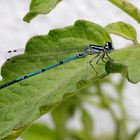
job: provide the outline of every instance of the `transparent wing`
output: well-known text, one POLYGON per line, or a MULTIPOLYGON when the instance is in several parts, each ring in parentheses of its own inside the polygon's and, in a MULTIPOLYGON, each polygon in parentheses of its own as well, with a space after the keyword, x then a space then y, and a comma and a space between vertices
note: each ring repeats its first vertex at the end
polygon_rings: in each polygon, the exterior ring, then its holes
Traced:
POLYGON ((5 58, 8 60, 6 61, 10 61, 11 59, 11 58, 16 56, 19 55, 24 54, 24 53, 26 54, 23 56, 21 56, 17 59, 19 60, 15 60, 10 62, 14 62, 20 60, 20 61, 24 60, 23 61, 26 59, 30 60, 37 59, 35 60, 40 59, 47 59, 51 57, 55 57, 56 59, 56 60, 62 57, 66 55, 69 55, 69 52, 73 53, 82 51, 74 48, 65 48, 67 49, 63 49, 63 51, 58 49, 53 50, 55 49, 51 50, 53 51, 48 50, 44 50, 40 52, 39 50, 38 53, 31 54, 27 52, 24 51, 26 50, 24 49, 20 49, 10 50, 6 53, 5 58), (45 52, 49 51, 49 54, 45 52))
POLYGON ((25 49, 23 48, 20 49, 10 50, 5 54, 5 57, 7 61, 11 59, 13 57, 24 53, 25 49))

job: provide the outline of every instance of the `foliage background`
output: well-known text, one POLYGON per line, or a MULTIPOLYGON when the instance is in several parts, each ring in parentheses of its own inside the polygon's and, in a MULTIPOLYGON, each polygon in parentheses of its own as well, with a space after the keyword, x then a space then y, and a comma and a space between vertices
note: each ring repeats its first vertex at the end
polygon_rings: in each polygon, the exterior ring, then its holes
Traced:
MULTIPOLYGON (((5 56, 6 52, 10 49, 14 49, 23 48, 30 37, 36 34, 46 34, 50 29, 63 27, 69 25, 73 24, 77 19, 86 19, 95 22, 104 26, 112 22, 120 20, 127 22, 131 24, 136 28, 138 35, 138 41, 140 41, 140 29, 138 25, 135 20, 134 20, 115 6, 105 0, 76 0, 64 0, 49 14, 45 16, 40 16, 36 18, 29 24, 25 23, 26 22, 21 22, 21 18, 25 15, 28 10, 28 6, 31 0, 20 0, 22 1, 14 0, 11 1, 7 0, 1 0, 0 11, 0 16, 2 20, 0 22, 0 36, 1 40, 0 47, 0 54, 1 58, 0 62, 1 66, 5 60, 5 56)), ((129 126, 130 130, 136 128, 134 127, 140 126, 139 121, 140 123, 140 111, 139 113, 140 103, 139 101, 140 97, 139 91, 140 87, 140 84, 135 85, 127 83, 124 96, 125 96, 125 106, 126 104, 128 114, 131 118, 129 126)), ((92 109, 89 108, 90 112, 97 115, 93 115, 95 120, 96 133, 105 132, 110 132, 112 129, 112 124, 108 115, 107 112, 100 111, 96 108, 92 109)), ((124 47, 132 43, 131 41, 127 41, 119 37, 113 36, 113 41, 115 48, 124 47)), ((51 118, 47 115, 39 119, 38 121, 44 122, 50 125, 52 125, 49 120, 51 118)), ((78 112, 76 118, 76 119, 70 123, 70 127, 75 126, 79 128, 80 124, 78 121, 78 112)), ((135 5, 140 8, 140 0, 128 0, 135 5)), ((110 90, 111 87, 108 86, 106 90, 110 90)), ((116 76, 113 76, 114 80, 116 81, 116 76)))

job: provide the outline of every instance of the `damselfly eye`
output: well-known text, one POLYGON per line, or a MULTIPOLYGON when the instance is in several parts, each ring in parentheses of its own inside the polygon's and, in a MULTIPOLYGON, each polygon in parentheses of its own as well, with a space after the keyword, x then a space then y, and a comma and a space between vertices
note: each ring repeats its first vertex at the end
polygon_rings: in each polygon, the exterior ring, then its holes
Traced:
POLYGON ((110 50, 114 49, 113 48, 112 43, 111 42, 107 42, 105 45, 105 49, 110 50))

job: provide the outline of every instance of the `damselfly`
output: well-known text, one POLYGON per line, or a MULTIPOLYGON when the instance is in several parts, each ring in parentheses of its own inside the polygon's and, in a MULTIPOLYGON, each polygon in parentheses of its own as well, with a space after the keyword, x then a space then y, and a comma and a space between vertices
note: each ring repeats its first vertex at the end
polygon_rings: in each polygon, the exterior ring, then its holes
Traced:
POLYGON ((97 64, 100 60, 100 59, 104 62, 105 62, 104 60, 105 56, 109 59, 111 59, 108 54, 109 53, 111 53, 114 49, 114 48, 111 42, 106 42, 104 46, 98 45, 90 45, 82 52, 80 52, 80 53, 70 57, 57 63, 47 66, 47 67, 40 70, 35 71, 24 76, 22 76, 4 84, 0 86, 0 90, 1 89, 5 87, 9 86, 13 84, 26 79, 33 76, 49 70, 53 68, 57 67, 63 64, 76 59, 80 59, 86 57, 88 55, 95 55, 95 57, 89 61, 89 63, 94 70, 95 70, 97 76, 97 72, 98 73, 92 64, 93 60, 98 57, 99 57, 97 61, 96 62, 97 64))

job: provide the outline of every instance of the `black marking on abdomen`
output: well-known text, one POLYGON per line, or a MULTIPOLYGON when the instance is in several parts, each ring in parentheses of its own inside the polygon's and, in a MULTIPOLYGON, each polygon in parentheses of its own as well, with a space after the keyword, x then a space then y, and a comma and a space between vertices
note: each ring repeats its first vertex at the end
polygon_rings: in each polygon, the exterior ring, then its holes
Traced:
POLYGON ((24 76, 24 79, 28 78, 28 76, 24 76))
POLYGON ((62 61, 60 61, 59 64, 61 65, 65 62, 62 61))
POLYGON ((5 84, 0 86, 0 90, 1 89, 8 86, 13 84, 17 82, 17 80, 12 80, 14 81, 11 81, 5 84))
POLYGON ((44 70, 46 69, 42 69, 42 72, 46 71, 44 70))

